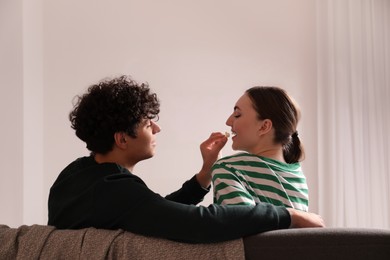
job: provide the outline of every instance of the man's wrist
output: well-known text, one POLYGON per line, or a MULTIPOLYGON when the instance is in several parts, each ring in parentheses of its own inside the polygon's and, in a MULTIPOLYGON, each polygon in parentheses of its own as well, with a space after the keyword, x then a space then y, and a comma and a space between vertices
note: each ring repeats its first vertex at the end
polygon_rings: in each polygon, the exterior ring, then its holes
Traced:
POLYGON ((205 189, 209 189, 209 188, 211 184, 211 174, 203 169, 198 173, 196 174, 196 178, 201 187, 205 189))
POLYGON ((297 211, 295 209, 291 208, 286 208, 288 212, 290 215, 290 224, 289 228, 294 228, 296 226, 297 216, 297 211))

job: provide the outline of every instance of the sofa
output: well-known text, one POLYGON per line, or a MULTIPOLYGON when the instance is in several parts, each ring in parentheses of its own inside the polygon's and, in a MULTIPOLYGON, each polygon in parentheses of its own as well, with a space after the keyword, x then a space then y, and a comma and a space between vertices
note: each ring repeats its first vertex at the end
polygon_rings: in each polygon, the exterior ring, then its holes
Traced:
POLYGON ((59 230, 51 226, 37 225, 24 225, 17 228, 11 228, 5 225, 0 225, 0 259, 149 259, 296 259, 371 259, 390 259, 390 230, 380 229, 346 228, 316 228, 279 230, 266 232, 243 238, 219 243, 205 244, 187 244, 159 238, 147 237, 120 230, 108 230, 89 228, 78 230, 59 230))

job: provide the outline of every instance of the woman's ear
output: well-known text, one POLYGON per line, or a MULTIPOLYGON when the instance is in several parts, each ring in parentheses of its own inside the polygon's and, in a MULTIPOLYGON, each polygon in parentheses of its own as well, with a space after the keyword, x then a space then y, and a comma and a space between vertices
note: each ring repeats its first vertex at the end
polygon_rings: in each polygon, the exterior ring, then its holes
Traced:
POLYGON ((122 149, 125 149, 127 146, 127 138, 125 133, 121 132, 116 132, 115 134, 114 132, 114 136, 115 144, 116 146, 122 149))
POLYGON ((263 119, 265 120, 261 120, 260 125, 259 132, 258 130, 259 135, 263 135, 268 133, 268 132, 272 130, 273 125, 271 120, 269 119, 263 119))

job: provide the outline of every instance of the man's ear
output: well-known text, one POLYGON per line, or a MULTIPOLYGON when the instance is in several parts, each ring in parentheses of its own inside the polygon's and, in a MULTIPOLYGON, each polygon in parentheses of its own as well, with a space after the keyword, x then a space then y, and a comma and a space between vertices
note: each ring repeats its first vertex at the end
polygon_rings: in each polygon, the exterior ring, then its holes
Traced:
POLYGON ((114 138, 116 146, 118 146, 118 147, 123 149, 127 147, 127 138, 125 133, 121 132, 117 132, 115 133, 114 134, 114 138))
POLYGON ((260 122, 259 132, 258 130, 259 135, 263 135, 268 133, 268 132, 272 130, 273 125, 271 120, 269 119, 265 119, 260 122))

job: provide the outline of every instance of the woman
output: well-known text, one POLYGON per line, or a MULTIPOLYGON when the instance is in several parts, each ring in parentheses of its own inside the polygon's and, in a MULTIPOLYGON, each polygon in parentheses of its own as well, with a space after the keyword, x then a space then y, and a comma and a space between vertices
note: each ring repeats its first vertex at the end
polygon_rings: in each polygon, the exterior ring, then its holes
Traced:
POLYGON ((303 151, 297 130, 300 112, 296 104, 287 94, 284 90, 276 87, 254 87, 247 90, 243 96, 236 103, 233 114, 228 119, 226 123, 232 129, 232 149, 246 151, 241 153, 218 160, 212 170, 214 190, 214 202, 222 205, 232 204, 239 205, 254 205, 261 202, 271 203, 275 205, 288 207, 304 211, 308 211, 308 190, 305 177, 300 166, 299 162, 303 157, 303 151))

